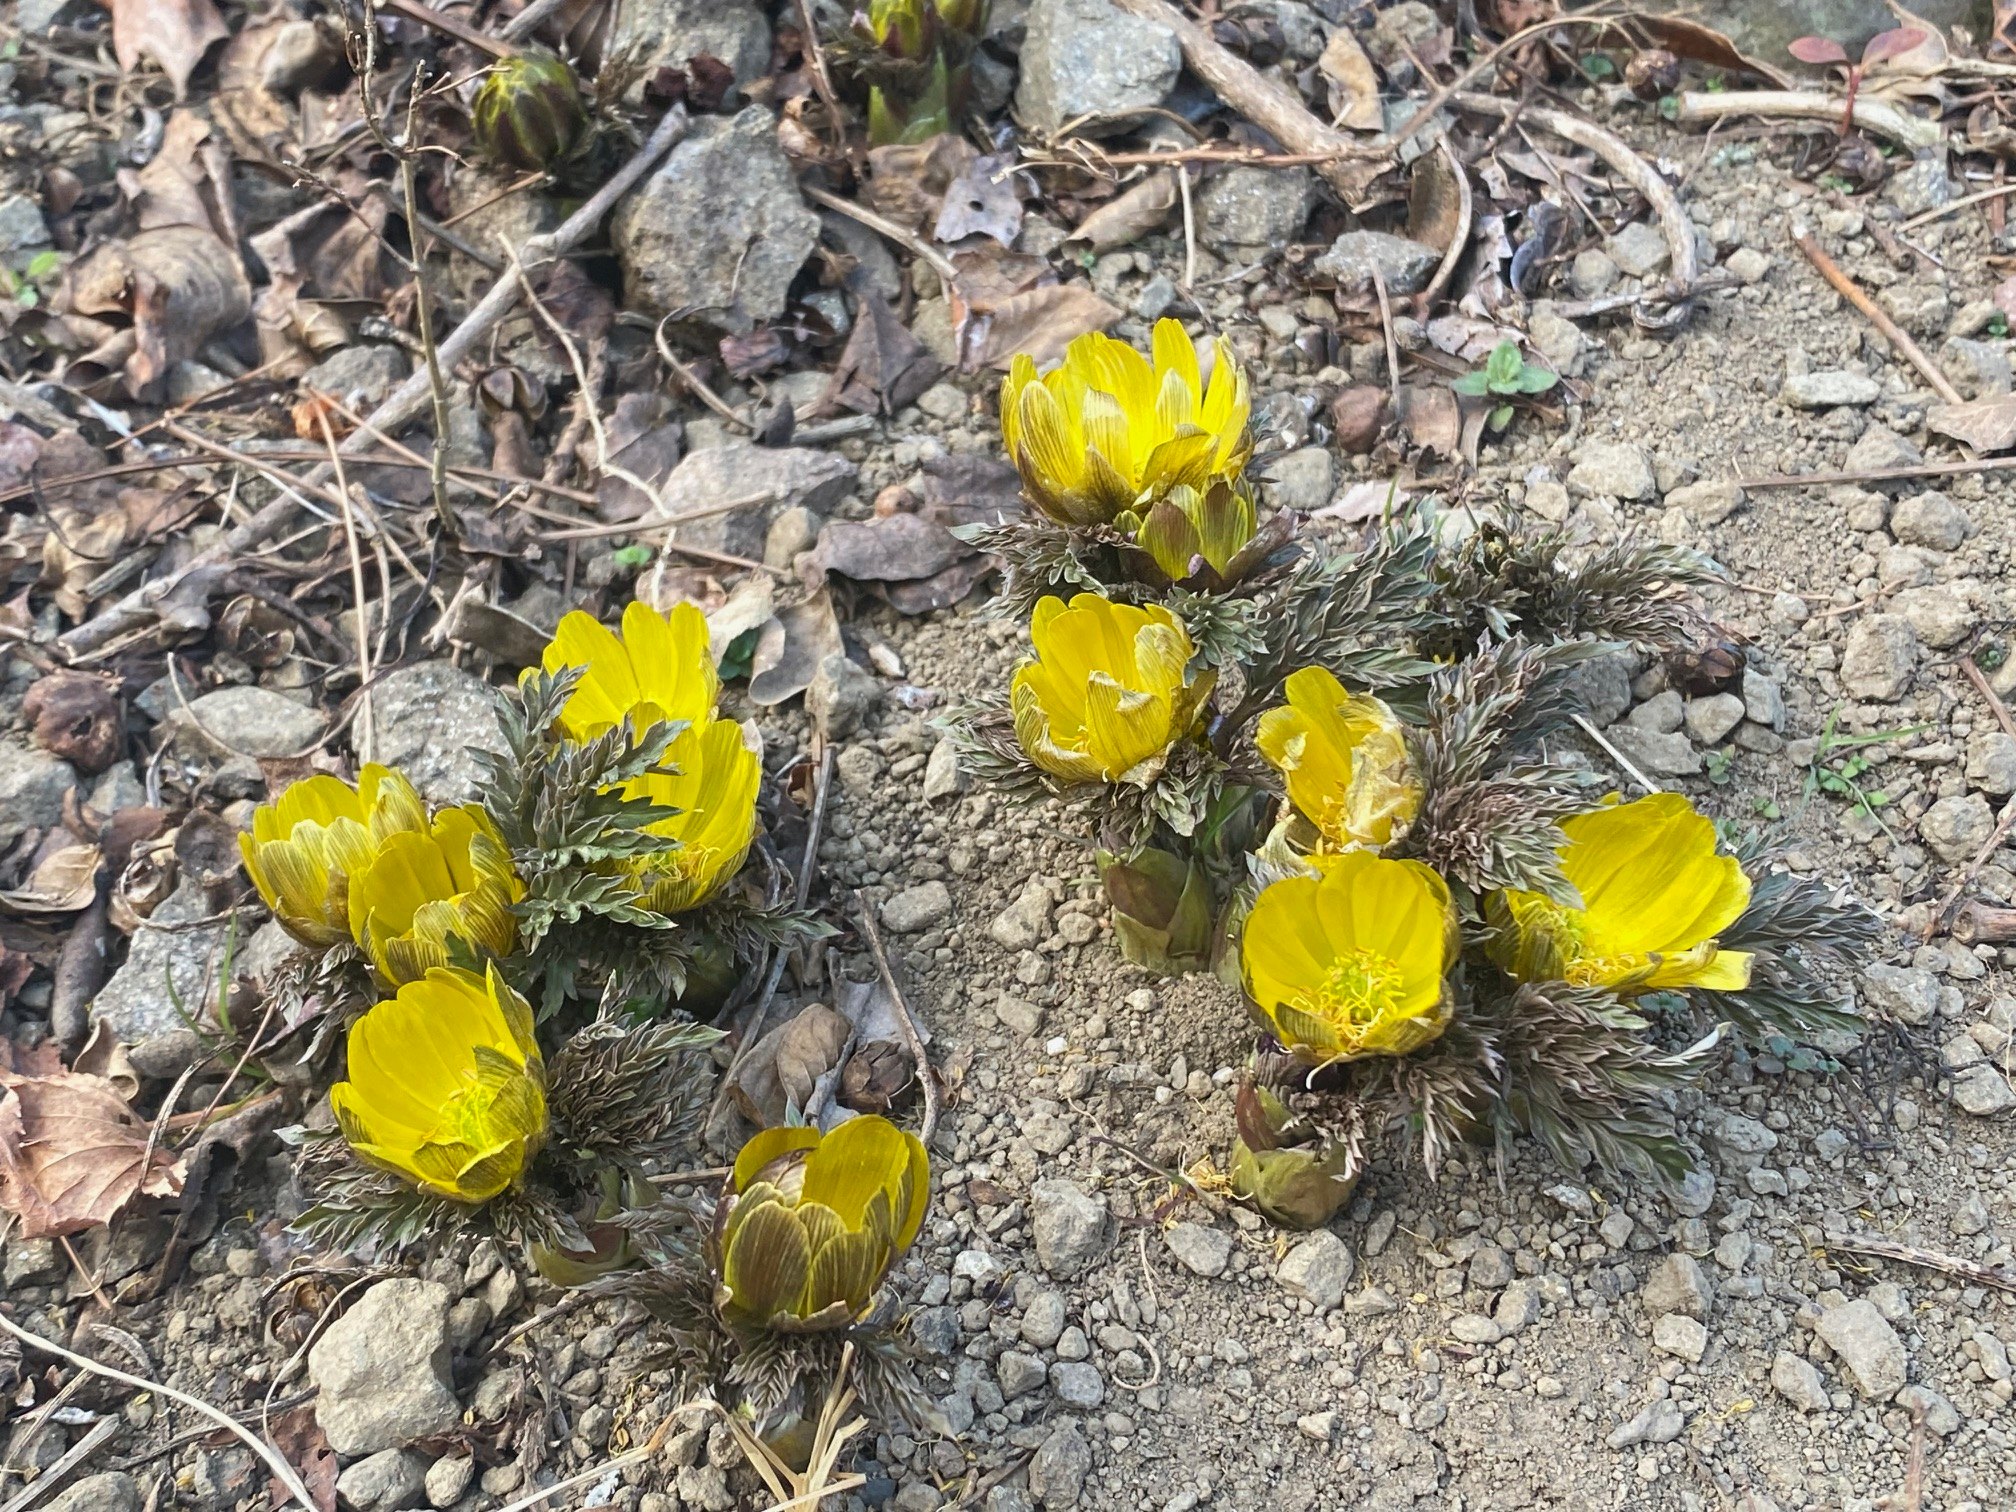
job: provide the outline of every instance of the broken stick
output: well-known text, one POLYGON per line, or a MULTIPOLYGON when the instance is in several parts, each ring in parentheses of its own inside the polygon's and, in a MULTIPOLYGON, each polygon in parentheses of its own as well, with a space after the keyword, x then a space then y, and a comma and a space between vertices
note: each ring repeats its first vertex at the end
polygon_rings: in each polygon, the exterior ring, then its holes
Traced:
POLYGON ((1864 315, 1899 355, 1914 367, 1946 404, 1959 405, 1965 401, 1933 361, 1901 327, 1857 284, 1848 276, 1818 244, 1808 230, 1795 227, 1792 236, 1793 241, 1830 286, 1864 315))

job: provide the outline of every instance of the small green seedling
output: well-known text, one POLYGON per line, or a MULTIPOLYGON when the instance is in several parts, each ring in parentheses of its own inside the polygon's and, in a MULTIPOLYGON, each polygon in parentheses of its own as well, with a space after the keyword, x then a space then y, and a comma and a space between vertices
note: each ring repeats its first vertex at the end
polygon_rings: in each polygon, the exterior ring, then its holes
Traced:
POLYGON ((1493 433, 1504 430, 1514 414, 1512 398, 1543 393, 1553 388, 1560 379, 1553 371, 1526 361, 1517 343, 1507 339, 1495 346, 1483 367, 1463 375, 1452 382, 1452 389, 1458 394, 1472 397, 1495 396, 1504 400, 1493 409, 1487 418, 1487 426, 1493 433))
POLYGON ((1877 811, 1890 803, 1889 795, 1880 788, 1865 787, 1860 780, 1875 766, 1865 749, 1900 739, 1929 728, 1923 724, 1858 734, 1841 734, 1836 730, 1841 711, 1837 706, 1820 735, 1806 777, 1806 795, 1822 792, 1851 801, 1893 841, 1895 837, 1877 811))
POLYGON ((640 570, 650 564, 656 554, 653 548, 639 544, 631 544, 616 549, 612 554, 612 559, 618 568, 631 571, 640 570))

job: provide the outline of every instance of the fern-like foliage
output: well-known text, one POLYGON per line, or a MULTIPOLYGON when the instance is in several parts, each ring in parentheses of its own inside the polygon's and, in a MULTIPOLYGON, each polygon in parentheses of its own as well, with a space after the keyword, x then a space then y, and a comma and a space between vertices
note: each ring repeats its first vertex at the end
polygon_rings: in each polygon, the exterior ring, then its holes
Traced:
POLYGON ((1858 1034, 1867 1027, 1851 995, 1826 980, 1864 956, 1880 934, 1881 920, 1864 906, 1837 898, 1823 883, 1787 871, 1757 875, 1748 908, 1719 938, 1722 948, 1752 953, 1750 982, 1738 991, 1688 994, 1696 1019, 1715 1018, 1728 1021, 1748 1046, 1776 1051, 1785 1044, 1811 1045, 1835 1036, 1858 1034))
POLYGON ((1079 592, 1099 593, 1120 601, 1139 602, 1148 592, 1142 585, 1125 583, 1117 569, 1117 552, 1126 546, 1126 538, 1108 528, 1072 529, 1032 513, 998 524, 979 523, 952 527, 950 532, 962 541, 996 557, 1002 564, 1002 589, 988 607, 988 614, 1026 622, 1036 603, 1046 595, 1070 596, 1079 592))
POLYGON ((1343 1094, 1349 1103, 1362 1107, 1368 1124, 1394 1133, 1411 1142, 1408 1147, 1432 1181, 1454 1150, 1484 1126, 1497 1091, 1503 1061, 1491 1025, 1460 1011, 1429 1048, 1407 1057, 1369 1057, 1346 1065, 1343 1094))
POLYGON ((1563 1166, 1575 1171, 1592 1161, 1608 1173, 1669 1185, 1679 1182, 1693 1166, 1692 1158, 1678 1138, 1666 1098, 1698 1077, 1719 1037, 1713 1033, 1679 1052, 1669 1053, 1647 1037, 1647 1019, 1606 990, 1556 983, 1520 984, 1495 1006, 1496 1042, 1503 1061, 1494 1114, 1501 1152, 1514 1133, 1536 1137, 1563 1166))
POLYGON ((1265 640, 1261 627, 1262 605, 1251 597, 1237 597, 1195 592, 1181 587, 1170 590, 1163 603, 1179 619, 1196 649, 1192 667, 1207 667, 1224 672, 1243 665, 1264 650, 1265 640))
POLYGON ((689 1022, 666 1020, 636 1024, 603 1019, 574 1034, 548 1062, 548 1108, 558 1139, 593 1160, 637 1171, 645 1163, 668 1159, 692 1147, 711 1098, 715 1078, 707 1051, 723 1037, 721 1031, 689 1022))
POLYGON ((1541 738, 1562 726, 1572 706, 1562 672, 1602 648, 1592 641, 1539 644, 1519 638, 1486 645, 1455 665, 1439 669, 1429 681, 1424 720, 1412 744, 1424 799, 1412 827, 1390 853, 1423 861, 1476 894, 1503 886, 1541 892, 1573 907, 1580 901, 1561 870, 1557 852, 1566 843, 1558 821, 1587 807, 1591 773, 1538 759, 1532 752, 1541 738))

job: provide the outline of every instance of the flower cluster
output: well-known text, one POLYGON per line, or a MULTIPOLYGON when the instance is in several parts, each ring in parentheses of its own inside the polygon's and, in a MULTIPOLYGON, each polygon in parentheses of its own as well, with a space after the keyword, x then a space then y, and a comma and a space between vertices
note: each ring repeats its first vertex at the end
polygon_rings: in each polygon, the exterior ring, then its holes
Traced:
POLYGON ((1093 816, 1115 943, 1134 964, 1160 973, 1212 969, 1241 992, 1261 1034, 1253 1086, 1243 1095, 1233 1186, 1278 1222, 1321 1223, 1351 1191, 1367 1136, 1404 1131, 1433 1168, 1459 1139, 1533 1134, 1561 1158, 1672 1180, 1690 1166, 1665 1099, 1702 1068, 1725 1025, 1758 1047, 1808 1044, 1853 1025, 1821 977, 1868 941, 1868 916, 1789 874, 1761 874, 1722 847, 1713 822, 1678 794, 1604 798, 1587 767, 1551 759, 1546 742, 1572 737, 1573 665, 1601 653, 1674 650, 1697 626, 1685 591, 1710 565, 1663 548, 1570 551, 1563 537, 1519 538, 1494 525, 1466 533, 1425 511, 1380 522, 1349 549, 1324 555, 1285 514, 1262 520, 1246 478, 1248 383, 1222 341, 1205 364, 1178 323, 1155 327, 1152 359, 1101 334, 1074 342, 1054 372, 1017 359, 1001 389, 1002 434, 1032 513, 983 537, 1007 564, 1006 604, 1029 611, 1030 648, 1001 702, 971 712, 963 727, 973 764, 1014 793, 1061 798, 1093 816))

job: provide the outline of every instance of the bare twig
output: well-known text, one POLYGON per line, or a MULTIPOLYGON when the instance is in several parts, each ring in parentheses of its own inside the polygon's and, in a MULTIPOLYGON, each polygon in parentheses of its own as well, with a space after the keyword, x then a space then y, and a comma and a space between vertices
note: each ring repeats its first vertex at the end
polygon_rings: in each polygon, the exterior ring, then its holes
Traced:
POLYGON ((1674 188, 1621 138, 1587 120, 1566 111, 1460 90, 1451 97, 1463 109, 1504 118, 1516 116, 1573 144, 1595 153, 1651 206, 1668 247, 1670 274, 1664 289, 1647 291, 1633 311, 1637 324, 1658 330, 1683 323, 1699 281, 1699 257, 1694 227, 1674 188), (1654 313, 1649 305, 1662 300, 1668 307, 1664 313, 1654 313))
POLYGON ((2006 944, 2016 940, 2016 909, 1977 898, 1964 903, 1954 915, 1949 928, 1950 937, 1957 943, 1968 945, 1981 943, 2006 944))
POLYGON ((2016 1293, 2016 1270, 2006 1265, 1991 1266, 1896 1241, 1871 1237, 1824 1240, 1824 1248, 1890 1260, 1959 1277, 1993 1289, 2016 1293))
POLYGON ((566 8, 571 0, 535 0, 501 27, 497 35, 505 42, 516 43, 529 36, 542 22, 566 8))
POLYGON ((1385 134, 1382 139, 1396 149, 1407 141, 1460 91, 1495 65, 1500 58, 1546 32, 1568 26, 1609 23, 1608 4, 1598 4, 1575 14, 1555 17, 1535 23, 1512 34, 1488 51, 1473 59, 1451 81, 1440 87, 1422 103, 1399 128, 1385 134))
MULTIPOLYGON (((279 533, 293 519, 294 501, 283 497, 271 502, 230 531, 218 543, 195 556, 177 576, 146 584, 59 638, 56 644, 71 660, 153 620, 155 606, 193 573, 218 571, 279 533)), ((616 202, 684 136, 688 124, 683 108, 674 106, 659 123, 643 147, 610 176, 589 200, 551 232, 529 238, 518 254, 525 265, 534 266, 566 253, 597 229, 616 202)), ((501 276, 438 349, 439 363, 447 371, 470 355, 517 303, 521 291, 515 276, 501 276)), ((432 394, 427 372, 413 374, 366 418, 372 428, 393 433, 415 417, 432 394)), ((364 448, 357 435, 344 442, 346 455, 364 448)), ((436 437, 436 446, 445 445, 446 437, 436 437)))
POLYGON ((805 197, 858 221, 901 246, 934 269, 949 289, 957 282, 958 269, 943 253, 912 231, 874 212, 814 185, 804 184, 800 188, 805 197))
POLYGON ((72 1473, 85 1463, 125 1425, 118 1414, 107 1414, 97 1419, 83 1437, 31 1483, 11 1498, 0 1512, 27 1512, 62 1487, 72 1473))
MULTIPOLYGON (((368 628, 369 601, 366 591, 356 521, 342 460, 326 413, 318 408, 316 417, 336 473, 338 498, 349 557, 355 603, 355 648, 359 674, 358 755, 360 761, 372 761, 375 748, 375 725, 371 693, 372 666, 368 628)), ((388 620, 393 609, 389 599, 381 607, 388 620)))
POLYGON ((1570 716, 1578 727, 1613 759, 1623 771, 1650 794, 1660 793, 1662 789, 1641 772, 1632 762, 1588 720, 1582 714, 1576 713, 1570 716))
POLYGON ((846 142, 846 117, 833 86, 824 49, 812 10, 811 0, 796 0, 805 59, 810 64, 815 91, 827 110, 830 128, 836 140, 844 146, 846 142))
POLYGON ((1806 229, 1794 227, 1792 240, 1829 285, 1863 314, 1899 355, 1912 364, 1946 404, 1959 405, 1965 401, 1944 374, 1908 333, 1839 267, 1806 229))
POLYGON ((1292 153, 1313 155, 1317 172, 1350 205, 1362 204, 1372 181, 1394 161, 1391 145, 1364 145, 1310 112, 1298 95, 1216 41, 1207 28, 1163 0, 1113 0, 1119 9, 1173 31, 1192 72, 1234 109, 1267 132, 1292 153))
MULTIPOLYGON (((1775 91, 1682 92, 1673 119, 1680 124, 1712 123, 1745 114, 1766 118, 1841 122, 1845 101, 1824 92, 1797 90, 1775 91)), ((1937 121, 1918 118, 1866 93, 1858 93, 1852 112, 1856 128, 1883 136, 1915 150, 1936 148, 1947 140, 1937 121)))
POLYGON ((202 1414, 246 1444, 266 1465, 282 1488, 308 1512, 315 1512, 317 1503, 294 1468, 279 1451, 227 1413, 209 1403, 165 1383, 129 1374, 70 1350, 25 1329, 0 1312, 0 1329, 14 1336, 25 1346, 61 1359, 78 1368, 138 1389, 159 1394, 202 1414))
POLYGON ((658 322, 654 334, 654 342, 661 358, 690 392, 717 415, 746 433, 754 434, 757 428, 720 398, 699 376, 697 372, 674 353, 666 336, 666 326, 673 316, 669 314, 658 322))
POLYGON ((927 1147, 939 1122, 940 1094, 922 1037, 911 1009, 896 979, 873 917, 873 908, 865 894, 856 890, 857 914, 863 935, 884 987, 889 993, 908 1047, 916 1064, 924 1104, 920 1137, 927 1147))
POLYGON ((2010 709, 1989 683, 1971 654, 1966 654, 1960 660, 1961 668, 1983 698, 2006 734, 2016 738, 2016 720, 2012 720, 2010 709))
POLYGON ((421 0, 377 0, 384 6, 500 60, 514 55, 518 50, 507 42, 483 33, 442 12, 431 9, 421 0))
POLYGON ((1369 264, 1380 316, 1389 384, 1389 399, 1395 414, 1400 413, 1400 391, 1401 379, 1399 355, 1390 299, 1383 273, 1375 262, 1369 264))
POLYGON ((1897 229, 1901 232, 1908 232, 1918 227, 1947 217, 1970 206, 2016 194, 2016 183, 2003 183, 1961 197, 1948 203, 1927 210, 1902 222, 1897 229))

